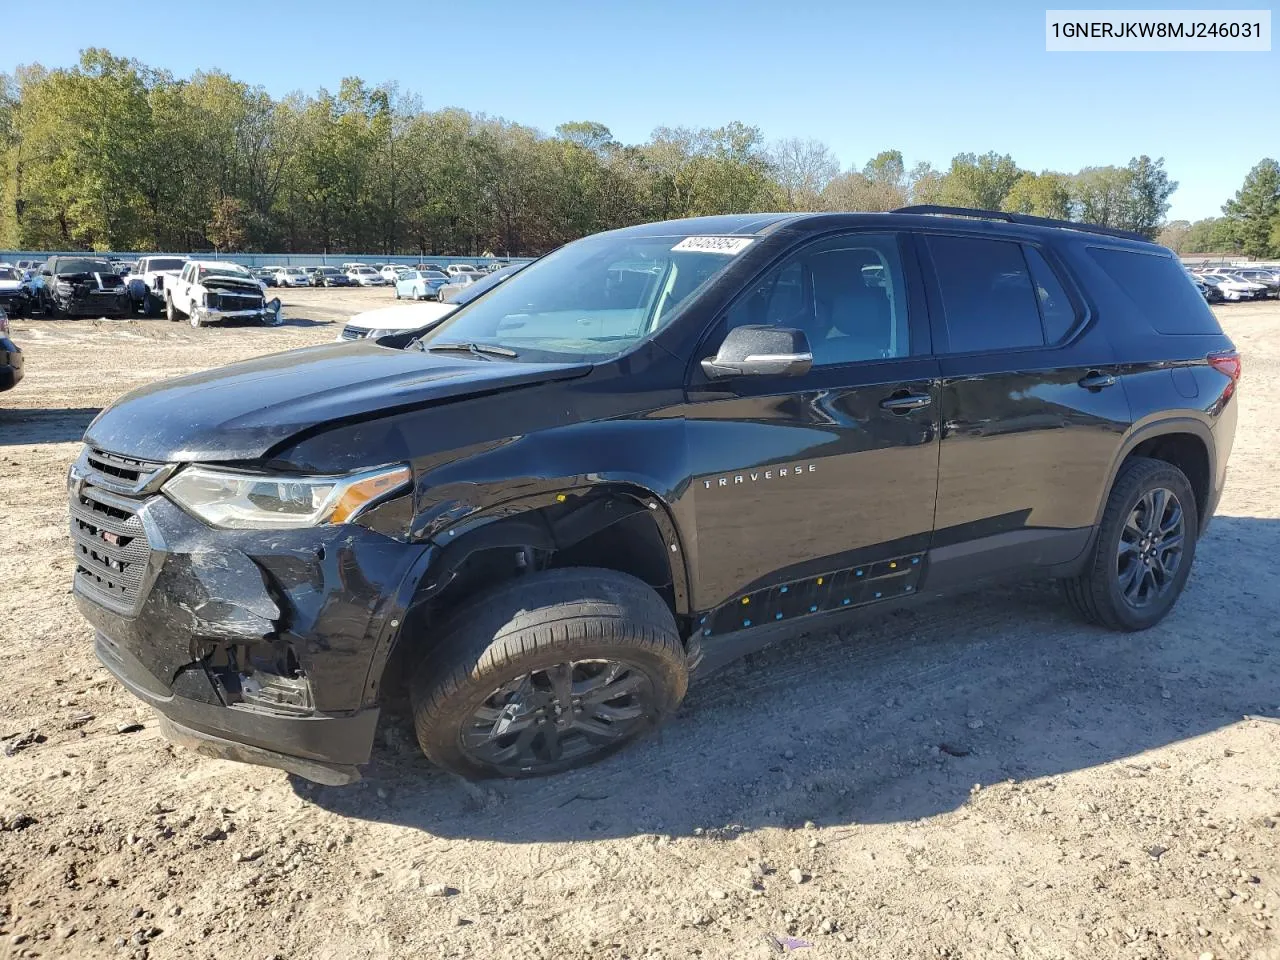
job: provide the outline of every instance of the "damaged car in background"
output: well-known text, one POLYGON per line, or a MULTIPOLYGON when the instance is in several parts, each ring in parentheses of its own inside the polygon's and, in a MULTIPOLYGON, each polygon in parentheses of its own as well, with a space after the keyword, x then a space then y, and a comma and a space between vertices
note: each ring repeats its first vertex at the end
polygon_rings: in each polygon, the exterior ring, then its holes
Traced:
POLYGON ((164 290, 165 313, 170 322, 186 319, 195 327, 222 320, 245 320, 271 325, 279 325, 281 302, 277 297, 267 302, 263 284, 246 268, 236 263, 215 261, 191 261, 186 263, 176 277, 169 281, 164 290))
POLYGON ((129 317, 133 308, 125 280, 115 270, 108 259, 75 255, 50 257, 30 283, 30 308, 33 313, 42 313, 55 319, 68 318, 129 317))
POLYGON ((174 256, 149 256, 138 259, 129 270, 126 282, 135 309, 147 316, 159 315, 164 306, 165 283, 171 283, 180 273, 188 261, 186 257, 174 256))

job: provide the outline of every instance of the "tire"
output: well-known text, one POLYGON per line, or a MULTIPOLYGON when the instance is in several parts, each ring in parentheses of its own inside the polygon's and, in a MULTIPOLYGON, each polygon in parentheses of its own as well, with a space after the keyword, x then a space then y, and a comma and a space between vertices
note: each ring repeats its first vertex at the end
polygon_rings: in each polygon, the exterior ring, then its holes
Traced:
POLYGON ((186 316, 174 306, 171 296, 166 294, 165 299, 165 311, 167 319, 172 322, 176 322, 186 316))
POLYGON ((440 636, 415 671, 410 682, 410 699, 418 742, 430 761, 465 778, 526 777, 552 774, 603 759, 670 716, 682 700, 688 685, 688 668, 675 621, 663 600, 641 580, 614 571, 590 568, 566 568, 532 574, 501 585, 462 606, 441 628, 440 636), (479 746, 465 747, 464 736, 488 724, 489 716, 477 721, 477 711, 487 710, 496 726, 516 703, 527 712, 509 718, 530 736, 525 757, 502 758, 497 752, 527 738, 520 733, 489 739, 479 746), (555 717, 562 714, 552 693, 554 674, 564 677, 569 690, 581 683, 584 720, 595 731, 613 729, 602 743, 579 731, 572 719, 562 731, 555 717), (600 695, 615 674, 619 687, 634 686, 639 693, 600 695), (547 746, 562 734, 568 746, 553 752, 547 746), (535 718, 532 712, 540 700, 545 718, 535 718), (500 688, 521 681, 525 684, 504 694, 500 688), (594 697, 589 686, 598 683, 594 697))
MULTIPOLYGON (((1185 474, 1173 464, 1144 457, 1133 457, 1123 464, 1111 490, 1088 565, 1082 575, 1063 582, 1068 602, 1086 620, 1118 631, 1140 631, 1152 627, 1167 615, 1183 590, 1193 562, 1200 522, 1194 492, 1185 474), (1139 605, 1126 596, 1122 577, 1136 568, 1141 590, 1146 580, 1140 567, 1142 539, 1120 556, 1122 535, 1128 542, 1140 528, 1143 516, 1150 513, 1143 500, 1151 494, 1151 503, 1164 504, 1158 525, 1171 517, 1167 496, 1160 498, 1160 491, 1171 494, 1181 512, 1180 527, 1181 533, 1176 568, 1170 576, 1164 576, 1162 590, 1139 605)), ((1147 567, 1153 567, 1153 590, 1172 552, 1164 547, 1172 541, 1166 537, 1151 547, 1155 560, 1147 567)))
POLYGON ((394 296, 397 300, 401 299, 401 297, 397 286, 395 289, 394 287, 394 296))

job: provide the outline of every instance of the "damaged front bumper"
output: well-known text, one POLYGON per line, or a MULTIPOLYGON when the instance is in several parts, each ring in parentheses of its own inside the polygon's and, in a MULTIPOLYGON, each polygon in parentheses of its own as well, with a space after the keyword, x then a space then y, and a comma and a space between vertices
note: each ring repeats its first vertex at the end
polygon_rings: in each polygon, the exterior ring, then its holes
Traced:
POLYGON ((119 292, 109 292, 93 291, 83 297, 68 296, 61 294, 53 294, 52 301, 55 309, 70 318, 93 318, 104 317, 113 318, 126 317, 132 315, 132 301, 123 287, 119 292))
POLYGON ((403 542, 359 524, 284 530, 216 530, 191 517, 159 493, 130 503, 76 479, 72 493, 72 533, 78 560, 72 588, 79 608, 95 629, 97 657, 127 688, 161 714, 164 733, 204 754, 281 768, 321 783, 348 783, 360 777, 358 766, 368 760, 378 719, 381 672, 427 558, 428 547, 403 542))

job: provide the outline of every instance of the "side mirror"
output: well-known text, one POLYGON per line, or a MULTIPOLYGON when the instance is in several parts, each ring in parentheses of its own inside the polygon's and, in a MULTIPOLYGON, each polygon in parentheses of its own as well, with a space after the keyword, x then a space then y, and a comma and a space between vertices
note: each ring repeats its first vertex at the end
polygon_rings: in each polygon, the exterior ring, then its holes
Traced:
POLYGON ((811 369, 813 357, 806 336, 802 330, 762 325, 745 325, 731 329, 714 357, 701 360, 701 368, 710 379, 721 379, 738 376, 802 376, 811 369))
POLYGON ((40 272, 41 276, 50 277, 53 275, 51 270, 46 269, 42 269, 40 272))

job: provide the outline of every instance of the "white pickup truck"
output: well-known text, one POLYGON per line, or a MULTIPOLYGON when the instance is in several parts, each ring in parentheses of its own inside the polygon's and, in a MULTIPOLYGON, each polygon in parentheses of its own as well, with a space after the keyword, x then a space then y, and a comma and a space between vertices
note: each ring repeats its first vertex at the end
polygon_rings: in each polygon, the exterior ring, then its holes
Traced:
POLYGON ((265 300, 265 288, 245 267, 231 262, 206 261, 189 261, 176 278, 167 284, 164 295, 166 316, 172 321, 186 318, 195 328, 217 320, 246 319, 270 325, 280 324, 280 299, 265 300))
POLYGON ((127 281, 128 291, 135 310, 149 316, 157 315, 165 302, 165 285, 177 277, 188 261, 186 257, 166 256, 149 256, 140 258, 132 265, 127 281))

